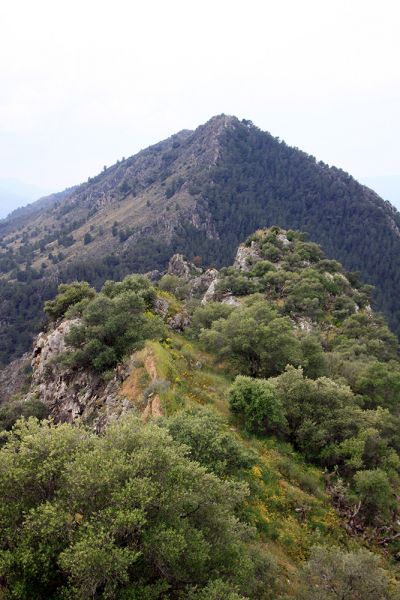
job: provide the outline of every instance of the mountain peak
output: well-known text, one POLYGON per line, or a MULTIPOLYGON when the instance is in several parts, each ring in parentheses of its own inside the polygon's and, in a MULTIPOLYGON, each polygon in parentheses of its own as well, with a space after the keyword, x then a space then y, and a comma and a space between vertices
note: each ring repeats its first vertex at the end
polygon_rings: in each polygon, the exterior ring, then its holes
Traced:
MULTIPOLYGON (((56 294, 56 281, 67 282, 84 278, 98 288, 108 279, 120 279, 132 272, 164 271, 172 255, 178 253, 190 258, 201 257, 203 265, 221 267, 231 263, 238 244, 252 232, 275 224, 283 229, 308 231, 312 242, 323 245, 328 258, 336 257, 348 271, 360 271, 365 283, 375 286, 374 299, 379 309, 385 312, 394 331, 400 331, 400 214, 371 190, 361 185, 350 175, 282 142, 245 120, 240 121, 234 116, 221 114, 213 117, 194 131, 185 129, 107 168, 51 205, 0 223, 0 266, 4 284, 16 290, 19 285, 36 286, 35 295, 56 294)), ((1 304, 0 317, 12 330, 15 311, 6 301, 1 304)), ((14 297, 13 292, 6 291, 7 297, 14 297)))

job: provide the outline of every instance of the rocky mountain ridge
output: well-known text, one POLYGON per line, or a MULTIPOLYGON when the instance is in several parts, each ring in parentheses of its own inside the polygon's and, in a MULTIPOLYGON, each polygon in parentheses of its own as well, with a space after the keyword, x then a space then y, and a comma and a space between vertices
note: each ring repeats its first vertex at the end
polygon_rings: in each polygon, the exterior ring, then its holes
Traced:
POLYGON ((180 254, 192 261, 195 256, 201 257, 203 266, 219 268, 232 263, 238 244, 255 230, 276 224, 285 229, 308 231, 313 242, 323 245, 327 256, 337 258, 349 271, 360 271, 364 281, 375 287, 373 298, 376 307, 387 315, 392 332, 400 328, 400 215, 391 205, 341 170, 327 165, 261 131, 250 122, 221 114, 192 132, 185 130, 110 167, 76 188, 66 197, 39 211, 21 215, 0 224, 0 319, 4 326, 0 334, 1 344, 5 349, 1 356, 2 366, 28 350, 34 331, 43 319, 43 301, 55 296, 58 283, 86 280, 98 290, 108 279, 121 280, 130 272, 166 272, 171 255, 180 254))
MULTIPOLYGON (((157 366, 151 351, 147 348, 132 354, 122 363, 118 365, 111 380, 106 382, 100 377, 94 376, 84 369, 76 371, 59 369, 55 364, 55 360, 63 352, 69 349, 65 342, 65 337, 70 331, 72 325, 80 325, 79 318, 56 323, 46 332, 42 332, 37 336, 30 359, 32 374, 29 391, 21 398, 22 403, 35 399, 45 404, 51 417, 57 422, 73 423, 78 418, 90 423, 95 432, 99 432, 109 423, 132 409, 143 413, 143 418, 163 415, 158 393, 150 393, 144 398, 140 385, 135 383, 140 373, 145 374, 155 389, 166 384, 165 380, 159 380, 157 373, 157 366)), ((184 259, 182 255, 177 254, 172 257, 169 264, 168 273, 171 277, 178 277, 191 287, 187 298, 199 295, 219 274, 214 268, 205 271, 184 259)), ((169 307, 170 298, 164 299, 160 297, 153 302, 154 313, 162 317, 169 330, 182 333, 191 323, 188 313, 182 306, 171 311, 169 307)), ((0 381, 0 398, 9 398, 6 385, 0 381)), ((149 273, 149 279, 160 280, 161 274, 149 273)), ((25 354, 23 366, 28 364, 29 354, 25 354)), ((20 361, 15 361, 14 370, 21 367, 20 361)), ((14 395, 18 390, 18 386, 13 386, 14 395)))
MULTIPOLYGON (((170 260, 166 277, 158 272, 148 273, 148 279, 159 282, 159 295, 153 302, 153 311, 163 319, 169 331, 181 334, 193 324, 184 303, 177 303, 174 295, 161 291, 166 287, 180 298, 183 290, 187 301, 197 297, 203 306, 216 302, 232 307, 241 306, 243 299, 233 293, 238 283, 254 293, 258 289, 245 286, 265 285, 265 274, 282 273, 283 279, 288 281, 296 275, 286 271, 289 260, 297 271, 315 280, 319 260, 323 266, 322 275, 333 288, 342 280, 340 307, 343 314, 358 314, 360 310, 354 299, 362 306, 362 312, 373 315, 367 302, 361 305, 361 295, 353 290, 351 284, 342 272, 340 263, 324 260, 320 249, 314 244, 308 245, 293 241, 293 233, 271 228, 276 231, 261 230, 238 247, 233 267, 218 272, 215 268, 205 270, 176 253, 170 260), (265 259, 265 251, 271 252, 271 235, 275 237, 277 245, 273 264, 265 259), (296 248, 310 248, 314 255, 296 256, 296 248)), ((29 391, 22 396, 21 401, 25 402, 34 399, 43 402, 56 422, 73 422, 77 419, 82 419, 93 427, 95 431, 100 431, 110 422, 130 410, 140 411, 146 417, 163 414, 157 388, 171 384, 157 375, 157 363, 149 346, 132 354, 116 367, 108 380, 90 373, 84 369, 61 369, 56 364, 57 357, 68 348, 65 343, 65 337, 69 332, 72 325, 80 325, 80 320, 76 318, 57 322, 46 332, 40 333, 37 337, 31 357, 32 375, 29 391), (140 378, 147 378, 148 392, 143 392, 143 385, 138 384, 140 378)), ((322 318, 322 311, 315 306, 314 312, 293 306, 290 314, 294 330, 300 332, 310 332, 314 330, 321 335, 337 335, 330 313, 322 318)), ((282 293, 271 295, 270 281, 263 293, 279 308, 283 306, 282 293)), ((334 302, 334 296, 328 292, 321 307, 334 302)), ((0 393, 6 397, 6 387, 0 383, 0 393)))

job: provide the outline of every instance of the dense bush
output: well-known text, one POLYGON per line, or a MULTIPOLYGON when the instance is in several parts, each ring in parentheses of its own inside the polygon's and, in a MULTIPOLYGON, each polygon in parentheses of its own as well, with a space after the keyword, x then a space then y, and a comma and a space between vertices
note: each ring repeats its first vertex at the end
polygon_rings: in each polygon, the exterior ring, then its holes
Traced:
POLYGON ((95 599, 222 598, 240 599, 251 593, 252 597, 264 598, 256 593, 272 579, 271 562, 266 553, 256 560, 251 549, 253 531, 234 517, 234 509, 248 497, 247 484, 221 479, 187 457, 187 448, 173 441, 165 429, 132 417, 127 417, 108 427, 103 436, 93 436, 81 427, 64 424, 56 426, 46 421, 40 424, 34 419, 17 424, 0 453, 0 575, 3 597, 23 600, 68 598, 95 599))
POLYGON ((229 405, 232 412, 244 416, 244 427, 249 430, 268 431, 278 431, 284 428, 286 422, 282 405, 276 394, 274 385, 268 381, 263 379, 252 379, 251 377, 237 376, 234 382, 228 391, 229 405))
POLYGON ((77 304, 83 300, 86 299, 90 300, 94 298, 96 294, 95 290, 89 286, 88 282, 75 282, 71 284, 60 284, 58 288, 58 294, 55 300, 46 302, 44 309, 52 321, 56 321, 64 316, 65 313, 69 307, 77 304))
MULTIPOLYGON (((72 324, 69 332, 65 337, 66 344, 71 347, 73 351, 65 351, 57 357, 57 362, 63 367, 83 367, 100 374, 116 365, 129 352, 140 347, 145 339, 160 337, 164 331, 164 324, 160 317, 154 315, 148 311, 156 295, 149 282, 144 276, 133 275, 127 277, 121 282, 106 282, 101 292, 88 301, 87 299, 69 307, 69 313, 72 317, 78 306, 82 324, 72 324)), ((54 303, 59 304, 57 297, 54 303)))
POLYGON ((202 332, 199 338, 205 347, 216 352, 221 359, 229 359, 245 374, 252 376, 271 376, 282 372, 288 363, 296 365, 301 364, 301 353, 300 344, 293 331, 293 325, 288 317, 281 318, 278 312, 260 297, 256 295, 247 299, 241 308, 232 312, 227 318, 214 321, 211 328, 202 332))
POLYGON ((0 434, 5 431, 10 431, 16 422, 23 417, 23 418, 27 419, 30 417, 34 417, 40 420, 46 417, 48 413, 48 409, 46 405, 37 399, 32 399, 25 402, 15 401, 10 403, 4 404, 0 407, 0 434))
POLYGON ((257 461, 257 454, 250 449, 246 449, 240 441, 228 430, 221 415, 210 409, 204 409, 199 411, 193 411, 188 413, 180 412, 158 424, 166 427, 173 439, 189 447, 191 460, 195 460, 219 476, 230 476, 238 474, 239 470, 251 468, 257 461))
POLYGON ((334 547, 315 546, 312 555, 303 567, 302 572, 303 586, 299 593, 299 600, 364 600, 394 600, 400 598, 400 590, 398 585, 380 565, 379 557, 364 549, 354 551, 344 552, 334 547))

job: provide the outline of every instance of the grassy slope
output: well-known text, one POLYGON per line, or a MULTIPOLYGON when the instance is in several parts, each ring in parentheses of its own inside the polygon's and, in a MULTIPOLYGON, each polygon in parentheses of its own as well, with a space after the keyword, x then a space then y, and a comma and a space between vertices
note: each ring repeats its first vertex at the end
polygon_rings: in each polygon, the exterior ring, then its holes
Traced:
MULTIPOLYGON (((163 343, 148 341, 145 348, 155 357, 158 377, 167 379, 172 385, 160 395, 164 411, 168 416, 182 408, 210 407, 222 414, 230 428, 243 443, 256 449, 260 458, 259 465, 245 475, 252 491, 250 498, 241 515, 256 527, 259 537, 259 543, 270 551, 276 559, 279 576, 278 586, 279 593, 295 599, 297 586, 297 570, 302 561, 308 558, 312 546, 319 543, 337 545, 343 549, 351 549, 366 544, 360 539, 351 539, 342 525, 326 491, 322 470, 309 464, 287 444, 273 437, 253 436, 246 433, 241 422, 230 414, 226 392, 232 381, 227 364, 216 364, 213 355, 204 352, 199 343, 176 333, 170 333, 169 338, 163 343)), ((141 412, 144 407, 141 394, 148 384, 144 366, 139 365, 124 384, 121 394, 131 390, 130 399, 141 412)), ((383 563, 388 570, 392 568, 382 555, 383 563)))

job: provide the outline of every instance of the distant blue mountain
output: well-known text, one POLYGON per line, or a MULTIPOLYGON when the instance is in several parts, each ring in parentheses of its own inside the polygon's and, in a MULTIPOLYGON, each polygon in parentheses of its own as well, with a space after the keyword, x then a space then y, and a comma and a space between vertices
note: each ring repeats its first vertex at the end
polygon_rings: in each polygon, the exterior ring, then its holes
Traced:
POLYGON ((0 219, 5 218, 9 213, 18 208, 25 206, 33 201, 26 197, 14 194, 6 190, 0 188, 0 219))
POLYGON ((49 195, 55 191, 54 189, 44 188, 39 187, 35 185, 29 184, 26 183, 14 178, 0 178, 0 189, 11 193, 17 196, 21 196, 30 200, 36 200, 41 197, 49 195))
POLYGON ((11 212, 18 208, 24 207, 28 204, 52 193, 55 190, 44 189, 34 185, 27 184, 19 180, 12 178, 0 178, 0 219, 4 218, 11 212))

